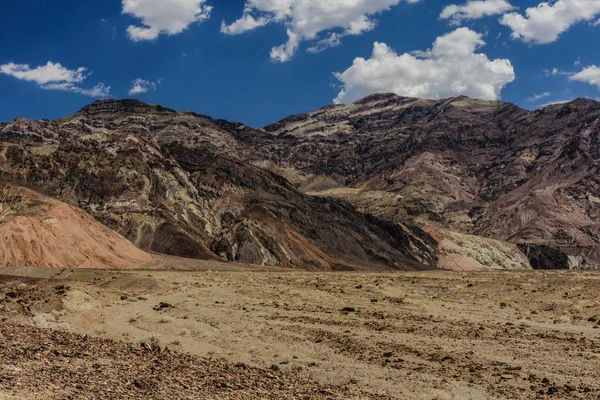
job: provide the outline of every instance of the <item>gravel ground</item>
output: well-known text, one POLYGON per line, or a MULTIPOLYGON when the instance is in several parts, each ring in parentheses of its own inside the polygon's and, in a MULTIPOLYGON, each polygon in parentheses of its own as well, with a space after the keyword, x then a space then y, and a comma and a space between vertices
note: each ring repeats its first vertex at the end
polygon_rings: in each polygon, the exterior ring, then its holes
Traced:
POLYGON ((18 398, 105 398, 278 399, 363 398, 415 400, 568 399, 597 400, 600 395, 600 297, 600 274, 592 272, 520 272, 332 273, 208 271, 201 272, 149 271, 122 273, 107 271, 55 271, 28 269, 5 271, 0 281, 0 396, 14 394, 18 398))
POLYGON ((146 343, 138 345, 15 324, 4 321, 0 326, 0 390, 4 396, 31 399, 361 399, 376 398, 347 389, 325 386, 283 375, 279 372, 249 367, 245 364, 198 357, 170 351, 154 343, 146 343))

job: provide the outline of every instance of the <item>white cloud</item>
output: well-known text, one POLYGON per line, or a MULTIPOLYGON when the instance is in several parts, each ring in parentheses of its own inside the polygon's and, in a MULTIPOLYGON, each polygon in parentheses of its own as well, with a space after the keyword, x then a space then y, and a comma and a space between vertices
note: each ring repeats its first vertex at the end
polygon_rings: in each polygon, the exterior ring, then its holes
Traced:
POLYGON ((75 85, 71 83, 52 83, 44 85, 40 87, 47 90, 57 90, 71 92, 81 94, 86 96, 98 98, 105 97, 109 97, 111 87, 100 83, 95 86, 91 88, 83 88, 75 85))
POLYGON ((445 7, 440 15, 440 19, 450 20, 451 24, 459 24, 466 20, 478 19, 489 16, 502 14, 515 8, 506 0, 472 0, 462 5, 452 4, 445 7))
POLYGON ((194 23, 203 21, 209 18, 212 8, 211 6, 205 4, 207 0, 122 0, 122 12, 142 20, 142 26, 136 26, 132 25, 127 28, 127 32, 131 40, 137 41, 152 40, 156 39, 160 34, 175 35, 180 33, 194 23))
POLYGON ((569 76, 574 75, 572 74, 574 73, 563 70, 561 70, 555 67, 551 68, 553 69, 544 69, 543 71, 546 76, 555 76, 560 75, 569 76))
POLYGON ((526 42, 530 42, 542 44, 549 43, 556 41, 560 34, 566 31, 573 25, 579 22, 593 20, 596 15, 600 14, 600 0, 558 0, 553 2, 543 2, 535 7, 528 8, 525 12, 526 16, 516 13, 512 13, 506 14, 500 19, 500 23, 509 27, 512 29, 512 37, 515 39, 520 39, 526 42))
POLYGON ((538 101, 539 100, 550 96, 551 94, 551 92, 542 92, 544 93, 535 94, 528 98, 527 101, 532 102, 538 101))
POLYGON ((162 83, 162 79, 160 79, 155 82, 149 81, 139 78, 132 81, 132 86, 129 91, 129 96, 133 96, 145 93, 149 91, 155 91, 158 84, 162 83))
POLYGON ((570 76, 569 80, 576 81, 585 82, 592 85, 596 86, 600 89, 600 67, 593 65, 583 69, 583 70, 577 73, 570 76))
POLYGON ((110 95, 110 91, 111 87, 106 85, 102 83, 100 83, 90 89, 78 88, 73 88, 76 89, 71 91, 73 91, 80 94, 92 97, 107 97, 110 95))
POLYGON ((308 48, 307 51, 313 53, 317 53, 325 50, 328 48, 335 47, 341 44, 341 35, 333 31, 329 36, 325 38, 318 41, 315 45, 308 48))
POLYGON ((251 14, 253 10, 246 5, 243 16, 234 22, 232 24, 228 25, 223 21, 221 25, 221 32, 226 34, 233 35, 237 35, 266 25, 270 22, 270 18, 266 16, 255 17, 251 14))
POLYGON ((90 75, 86 73, 87 69, 83 67, 71 70, 63 66, 59 63, 54 63, 50 61, 45 65, 39 66, 35 68, 31 68, 28 64, 22 64, 8 63, 0 66, 0 73, 22 80, 36 83, 41 88, 47 90, 56 90, 72 92, 92 97, 107 97, 110 92, 110 87, 101 83, 91 88, 84 88, 79 85, 90 75))
POLYGON ((340 103, 353 101, 375 92, 392 92, 403 96, 433 98, 441 98, 462 95, 491 100, 498 99, 504 86, 514 80, 515 74, 511 62, 506 59, 489 60, 486 54, 475 53, 476 49, 484 45, 482 35, 467 28, 459 28, 454 31, 439 37, 435 41, 431 50, 406 53, 399 55, 384 43, 375 43, 371 59, 356 58, 352 66, 342 73, 335 73, 336 77, 344 86, 333 102, 340 103))
POLYGON ((75 70, 70 70, 64 67, 59 63, 54 63, 49 61, 46 65, 39 66, 33 69, 28 64, 21 64, 9 63, 0 66, 0 72, 14 77, 21 80, 31 81, 41 85, 47 84, 53 82, 81 83, 85 78, 86 68, 81 67, 75 70))
POLYGON ((270 58, 275 61, 284 62, 289 61, 293 56, 296 52, 300 44, 301 38, 298 34, 293 31, 289 29, 287 30, 288 40, 286 43, 276 47, 272 48, 270 54, 270 58))
MULTIPOLYGON (((341 38, 350 35, 359 35, 373 29, 376 25, 373 15, 383 12, 400 3, 403 0, 254 0, 247 0, 242 17, 229 25, 223 22, 221 32, 233 35, 238 34, 264 26, 270 23, 280 23, 286 27, 288 38, 286 43, 273 48, 270 55, 272 60, 282 62, 287 61, 293 57, 303 40, 317 41, 316 45, 309 48, 310 52, 317 52, 340 43, 341 38)), ((405 0, 410 3, 415 3, 420 0, 405 0)))

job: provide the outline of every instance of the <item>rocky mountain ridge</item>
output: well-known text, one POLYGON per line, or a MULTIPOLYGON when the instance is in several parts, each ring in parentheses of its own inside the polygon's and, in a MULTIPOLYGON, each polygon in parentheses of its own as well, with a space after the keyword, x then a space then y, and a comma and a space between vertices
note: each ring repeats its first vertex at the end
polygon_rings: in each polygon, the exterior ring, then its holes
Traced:
POLYGON ((246 133, 236 136, 280 169, 294 168, 297 185, 313 195, 331 196, 346 199, 360 210, 394 222, 406 222, 514 243, 527 249, 526 254, 537 254, 547 247, 561 250, 571 260, 569 265, 595 267, 600 263, 599 241, 600 151, 600 102, 581 98, 565 104, 553 105, 531 112, 507 103, 471 99, 463 96, 444 100, 428 100, 400 97, 393 94, 375 94, 350 105, 328 106, 313 112, 290 117, 266 127, 260 134, 246 133))
POLYGON ((216 259, 311 269, 426 268, 439 267, 455 269, 506 268, 596 267, 600 262, 599 102, 583 99, 530 112, 512 104, 477 100, 464 97, 441 100, 412 99, 389 94, 376 94, 349 105, 335 105, 285 119, 261 129, 129 100, 102 100, 89 105, 70 117, 55 121, 31 121, 20 119, 0 126, 0 178, 5 182, 14 182, 79 207, 144 250, 195 258, 216 259))
POLYGON ((129 100, 96 102, 70 117, 55 121, 37 121, 17 120, 0 128, 0 176, 6 182, 15 182, 79 207, 144 250, 198 259, 220 259, 254 264, 330 270, 398 268, 419 269, 435 267, 435 240, 415 226, 394 224, 358 212, 344 201, 305 195, 280 176, 246 162, 237 155, 250 150, 209 118, 194 113, 180 112, 129 100))

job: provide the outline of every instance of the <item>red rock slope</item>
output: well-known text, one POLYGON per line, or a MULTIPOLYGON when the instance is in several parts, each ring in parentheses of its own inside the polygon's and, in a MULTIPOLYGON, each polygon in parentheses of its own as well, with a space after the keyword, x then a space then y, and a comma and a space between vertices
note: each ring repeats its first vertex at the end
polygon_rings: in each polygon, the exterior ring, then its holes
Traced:
POLYGON ((152 259, 150 255, 138 249, 123 237, 98 222, 83 211, 25 188, 16 186, 4 185, 0 191, 0 265, 4 267, 94 268, 111 269, 124 269, 135 268, 152 259))

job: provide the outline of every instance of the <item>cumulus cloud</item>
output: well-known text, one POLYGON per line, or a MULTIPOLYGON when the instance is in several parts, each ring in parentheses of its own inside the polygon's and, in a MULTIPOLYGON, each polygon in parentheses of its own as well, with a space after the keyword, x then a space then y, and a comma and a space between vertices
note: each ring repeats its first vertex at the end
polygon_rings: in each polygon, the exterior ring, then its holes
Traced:
POLYGON ((21 80, 31 81, 36 83, 39 85, 43 85, 54 82, 79 83, 85 79, 86 68, 82 67, 75 70, 70 70, 59 63, 54 63, 50 61, 45 65, 36 67, 32 69, 28 64, 21 64, 9 63, 0 66, 0 72, 14 77, 21 80))
POLYGON ((550 43, 556 41, 561 34, 566 31, 574 24, 584 21, 593 21, 596 15, 600 14, 600 1, 596 0, 559 0, 552 2, 543 2, 536 6, 526 9, 525 16, 518 13, 512 13, 506 14, 500 19, 500 23, 511 28, 513 38, 540 44, 550 43))
MULTIPOLYGON (((294 56, 303 40, 316 41, 315 45, 308 49, 312 52, 317 52, 329 47, 338 45, 343 37, 350 35, 358 35, 371 30, 376 26, 376 21, 372 16, 387 10, 404 0, 254 0, 247 0, 242 17, 230 24, 222 23, 221 32, 226 34, 235 35, 243 33, 271 23, 280 23, 286 27, 288 38, 287 42, 272 49, 270 55, 273 61, 284 62, 290 60, 294 56)), ((415 3, 420 0, 405 0, 410 3, 415 3)))
POLYGON ((600 89, 600 67, 593 65, 583 69, 583 70, 569 77, 570 80, 584 82, 595 86, 600 89))
POLYGON ((47 64, 33 68, 26 64, 8 63, 0 66, 0 73, 22 80, 36 83, 41 88, 47 90, 55 90, 71 92, 93 97, 107 97, 110 92, 110 87, 100 83, 91 88, 85 88, 80 85, 89 75, 86 68, 82 67, 72 70, 65 67, 60 64, 49 61, 47 64))
POLYGON ((515 74, 511 62, 506 59, 491 60, 484 54, 475 51, 486 43, 482 39, 482 35, 467 28, 459 28, 454 31, 437 38, 430 50, 410 53, 398 54, 384 43, 375 43, 371 59, 356 58, 351 66, 344 72, 334 74, 344 87, 333 101, 337 103, 351 102, 374 92, 392 92, 403 96, 433 98, 441 98, 462 95, 491 100, 498 99, 504 86, 514 80, 515 74))
POLYGON ((551 92, 542 92, 544 93, 535 94, 528 98, 527 101, 531 102, 535 102, 541 99, 551 96, 551 92))
POLYGON ((130 15, 141 20, 143 26, 138 26, 132 25, 127 28, 127 33, 131 40, 136 41, 155 40, 160 34, 175 35, 180 33, 194 23, 203 21, 209 18, 213 7, 206 4, 206 0, 122 0, 122 13, 130 15))
POLYGON ((244 10, 243 16, 231 24, 228 25, 223 21, 221 25, 221 32, 227 34, 232 35, 236 35, 261 27, 267 25, 271 20, 269 16, 264 16, 254 17, 252 14, 252 8, 246 6, 244 10))
POLYGON ((448 20, 453 24, 457 25, 461 23, 465 20, 472 20, 494 15, 502 14, 515 8, 506 0, 472 0, 462 5, 452 4, 445 7, 440 15, 440 19, 448 20))
POLYGON ((162 83, 162 78, 155 82, 149 81, 139 78, 133 81, 130 89, 128 93, 132 96, 145 93, 149 91, 155 91, 158 84, 162 83))

